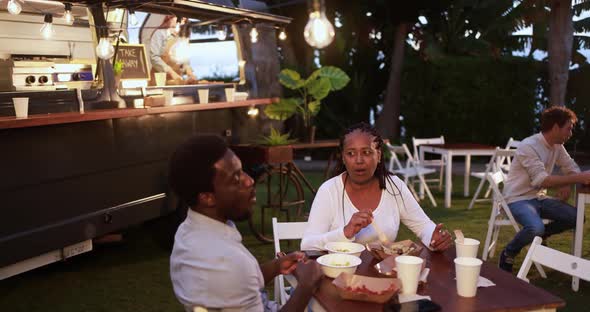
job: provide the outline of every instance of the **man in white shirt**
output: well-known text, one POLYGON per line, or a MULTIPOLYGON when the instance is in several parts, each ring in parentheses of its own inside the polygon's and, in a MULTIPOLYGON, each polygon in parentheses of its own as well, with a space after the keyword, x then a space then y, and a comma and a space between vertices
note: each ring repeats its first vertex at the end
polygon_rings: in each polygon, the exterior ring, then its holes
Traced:
POLYGON ((572 184, 581 183, 590 183, 590 172, 580 172, 580 168, 569 155, 563 145, 572 135, 573 127, 577 120, 575 113, 565 107, 552 107, 543 111, 541 118, 541 132, 525 139, 517 149, 515 159, 512 163, 504 187, 504 195, 515 220, 523 226, 513 239, 501 253, 499 265, 504 271, 512 272, 514 258, 523 247, 531 243, 536 235, 545 238, 575 227, 576 217, 576 208, 566 203, 570 195, 572 184), (547 188, 557 188, 557 198, 551 198, 547 196, 547 188), (555 165, 561 168, 563 175, 553 175, 553 170, 555 165), (549 219, 553 221, 548 224, 544 225, 542 219, 549 219))
POLYGON ((170 260, 170 272, 175 294, 187 312, 192 312, 195 307, 226 311, 278 311, 276 304, 267 301, 264 292, 264 285, 279 274, 291 274, 294 270, 298 279, 298 286, 287 303, 282 307, 281 311, 303 311, 320 281, 322 274, 318 264, 314 261, 305 261, 303 252, 296 252, 259 266, 256 259, 241 242, 242 238, 232 221, 247 220, 251 213, 255 198, 254 181, 242 169, 240 160, 228 147, 222 138, 215 136, 198 136, 190 139, 177 149, 170 160, 170 184, 175 193, 190 207, 184 222, 179 226, 170 260))

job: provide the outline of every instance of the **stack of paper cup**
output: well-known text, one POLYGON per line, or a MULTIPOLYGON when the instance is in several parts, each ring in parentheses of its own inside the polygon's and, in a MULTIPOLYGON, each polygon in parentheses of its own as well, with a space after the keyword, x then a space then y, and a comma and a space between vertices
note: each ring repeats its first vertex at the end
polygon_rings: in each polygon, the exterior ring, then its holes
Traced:
POLYGON ((423 259, 418 257, 412 256, 399 256, 395 258, 396 264, 397 276, 401 281, 402 285, 401 294, 416 294, 419 280, 419 276, 422 268, 423 259))
POLYGON ((226 98, 226 102, 233 102, 234 100, 235 89, 233 88, 226 88, 225 91, 226 98))
POLYGON ((479 241, 474 239, 469 238, 465 238, 461 241, 458 239, 455 240, 456 252, 456 256, 459 257, 468 257, 477 258, 478 250, 480 243, 479 241))
POLYGON ((165 106, 170 106, 173 104, 174 92, 173 90, 166 90, 162 92, 165 98, 165 106))
POLYGON ((16 117, 19 118, 27 118, 28 114, 28 104, 29 98, 27 97, 14 97, 13 100, 15 111, 16 117))
POLYGON ((207 104, 208 103, 209 91, 208 89, 198 89, 199 103, 203 104, 207 104))
POLYGON ((166 80, 167 74, 165 73, 155 73, 154 76, 155 76, 155 80, 156 86, 165 86, 166 84, 166 80))
POLYGON ((455 264, 456 276, 456 280, 457 292, 459 296, 466 297, 475 297, 477 290, 477 283, 480 273, 482 262, 480 259, 468 257, 460 257, 455 259, 454 260, 455 264))

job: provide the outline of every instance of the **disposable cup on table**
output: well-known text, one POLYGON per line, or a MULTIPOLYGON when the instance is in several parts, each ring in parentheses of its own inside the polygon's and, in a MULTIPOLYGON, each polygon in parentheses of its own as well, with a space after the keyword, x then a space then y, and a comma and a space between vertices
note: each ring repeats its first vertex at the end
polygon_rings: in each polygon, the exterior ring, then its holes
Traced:
POLYGON ((28 114, 28 106, 29 98, 27 97, 14 97, 13 100, 16 118, 27 118, 28 114))
POLYGON ((396 264, 397 276, 401 281, 402 286, 401 293, 404 294, 416 294, 419 280, 419 276, 421 271, 423 262, 424 260, 421 258, 413 256, 399 256, 395 258, 396 264))
POLYGON ((474 239, 468 238, 464 238, 462 242, 460 242, 457 238, 455 241, 456 253, 456 257, 468 257, 477 258, 478 251, 480 243, 479 241, 474 239))
POLYGON ((208 103, 209 93, 209 89, 198 89, 199 103, 202 104, 206 104, 208 103))
POLYGON ((166 90, 162 92, 165 98, 165 106, 169 106, 173 104, 174 91, 170 90, 166 90))
POLYGON ((226 102, 232 102, 234 101, 235 89, 233 88, 225 88, 226 102))
POLYGON ((477 283, 480 273, 482 262, 480 259, 469 257, 460 257, 454 259, 455 264, 457 292, 459 296, 464 297, 472 297, 476 296, 477 288, 477 283))
POLYGON ((156 86, 165 86, 166 84, 166 73, 156 73, 154 74, 155 78, 156 86))

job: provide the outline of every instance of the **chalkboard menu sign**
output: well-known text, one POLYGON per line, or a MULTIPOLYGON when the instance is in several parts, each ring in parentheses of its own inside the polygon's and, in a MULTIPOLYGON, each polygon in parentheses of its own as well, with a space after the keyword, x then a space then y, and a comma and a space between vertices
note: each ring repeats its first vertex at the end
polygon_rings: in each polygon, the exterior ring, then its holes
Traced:
POLYGON ((116 59, 122 61, 124 65, 122 70, 121 79, 150 79, 150 74, 148 68, 145 47, 143 44, 119 44, 116 59))

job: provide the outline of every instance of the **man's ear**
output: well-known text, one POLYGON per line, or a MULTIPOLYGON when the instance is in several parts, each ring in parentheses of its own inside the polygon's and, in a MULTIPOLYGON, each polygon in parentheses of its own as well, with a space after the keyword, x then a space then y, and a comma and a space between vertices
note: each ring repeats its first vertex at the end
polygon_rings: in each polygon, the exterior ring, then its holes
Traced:
POLYGON ((199 203, 203 204, 204 206, 211 207, 215 205, 216 203, 215 197, 213 193, 207 192, 203 192, 198 195, 199 203))

